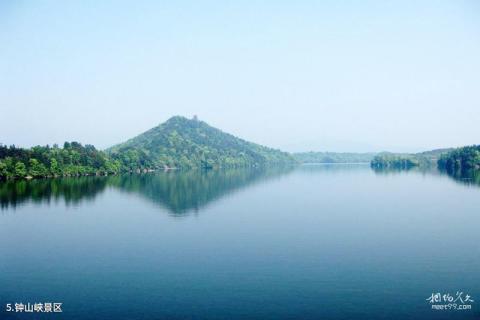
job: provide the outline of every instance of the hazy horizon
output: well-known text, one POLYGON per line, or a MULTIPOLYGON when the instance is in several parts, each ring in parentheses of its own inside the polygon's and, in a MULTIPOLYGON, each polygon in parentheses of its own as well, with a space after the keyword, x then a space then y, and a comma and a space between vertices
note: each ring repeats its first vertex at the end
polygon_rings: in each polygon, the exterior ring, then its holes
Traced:
POLYGON ((0 110, 1 117, 0 143, 25 147, 76 141, 103 149, 131 138, 177 115, 190 118, 194 115, 211 125, 243 139, 286 151, 377 152, 415 152, 480 143, 480 89, 480 3, 475 1, 426 1, 421 3, 400 1, 366 1, 361 3, 328 1, 320 3, 305 0, 297 2, 227 3, 182 1, 174 3, 140 2, 73 2, 45 1, 31 2, 13 1, 0 3, 0 110))

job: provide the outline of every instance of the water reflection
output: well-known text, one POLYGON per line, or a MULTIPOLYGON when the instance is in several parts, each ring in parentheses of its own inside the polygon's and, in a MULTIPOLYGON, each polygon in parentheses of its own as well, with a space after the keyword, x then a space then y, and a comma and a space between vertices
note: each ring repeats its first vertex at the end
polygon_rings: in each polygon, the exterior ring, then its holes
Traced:
POLYGON ((240 169, 175 171, 138 175, 125 175, 105 177, 88 177, 34 180, 30 181, 11 181, 0 183, 0 208, 5 209, 17 206, 25 202, 44 203, 48 204, 52 201, 64 200, 67 205, 75 205, 84 200, 91 200, 110 187, 129 193, 135 193, 164 208, 174 215, 182 215, 197 211, 204 206, 234 191, 248 186, 254 183, 282 175, 291 171, 293 167, 275 167, 271 168, 260 168, 240 169))
POLYGON ((461 184, 475 186, 480 186, 480 170, 462 170, 458 169, 460 170, 449 170, 441 171, 446 174, 450 177, 457 182, 461 184))
POLYGON ((116 176, 109 179, 109 184, 114 186, 123 191, 136 193, 157 204, 168 209, 172 213, 176 215, 183 215, 193 211, 197 211, 202 207, 234 191, 248 186, 253 183, 284 174, 292 170, 292 167, 275 167, 273 168, 231 169, 225 170, 195 170, 180 172, 166 172, 161 174, 116 176))
MULTIPOLYGON (((178 216, 197 211, 203 207, 237 190, 247 187, 251 184, 280 176, 292 171, 293 167, 274 167, 272 168, 255 168, 247 169, 174 171, 140 175, 125 175, 105 177, 89 177, 46 179, 27 181, 9 181, 0 183, 0 208, 6 210, 28 202, 49 204, 53 202, 64 201, 66 205, 76 205, 83 201, 91 201, 108 188, 113 188, 121 191, 138 195, 178 216)), ((409 170, 383 169, 373 169, 376 175, 387 175, 404 174, 405 172, 426 175, 445 175, 459 183, 472 186, 480 186, 480 171, 466 171, 442 172, 434 168, 413 168, 409 170)), ((320 171, 325 174, 361 170, 368 170, 368 165, 354 164, 350 165, 303 165, 296 169, 298 173, 311 174, 320 171)))
POLYGON ((435 175, 437 176, 442 175, 447 176, 451 179, 458 183, 466 185, 475 186, 480 186, 480 170, 441 170, 437 168, 431 167, 415 167, 407 169, 387 168, 372 168, 376 175, 389 175, 402 174, 406 172, 416 173, 424 175, 435 175))
POLYGON ((410 173, 425 175, 438 175, 443 174, 435 167, 420 167, 398 168, 385 168, 371 167, 371 169, 375 174, 380 176, 393 175, 397 175, 401 174, 410 173))
POLYGON ((12 181, 0 182, 0 207, 3 209, 14 208, 22 203, 30 201, 36 203, 49 203, 52 201, 64 200, 67 205, 74 205, 83 200, 90 200, 94 199, 96 195, 104 190, 107 186, 108 178, 102 177, 79 177, 75 178, 66 178, 48 179, 12 181))
POLYGON ((318 164, 304 164, 299 167, 297 171, 304 173, 323 172, 327 173, 346 172, 362 170, 369 170, 369 163, 350 163, 352 164, 346 163, 320 163, 318 164))

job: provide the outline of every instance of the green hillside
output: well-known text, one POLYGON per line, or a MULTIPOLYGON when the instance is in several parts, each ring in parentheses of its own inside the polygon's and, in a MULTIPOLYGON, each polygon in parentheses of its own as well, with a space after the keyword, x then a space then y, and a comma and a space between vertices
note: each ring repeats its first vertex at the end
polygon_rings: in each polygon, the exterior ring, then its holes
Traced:
POLYGON ((171 168, 216 167, 231 167, 254 166, 269 164, 283 164, 296 162, 292 156, 287 153, 243 140, 213 127, 202 121, 176 116, 163 123, 125 142, 110 148, 106 151, 112 158, 119 161, 124 167, 139 168, 162 168, 167 167, 171 168))
POLYGON ((435 166, 440 158, 444 155, 453 150, 449 148, 445 148, 443 149, 438 149, 417 153, 395 153, 383 152, 377 155, 372 159, 371 164, 373 168, 381 169, 386 168, 402 169, 406 169, 419 166, 422 167, 428 167, 435 166))
POLYGON ((330 152, 301 152, 297 153, 292 154, 296 160, 301 163, 368 163, 375 157, 376 153, 366 153, 330 152))

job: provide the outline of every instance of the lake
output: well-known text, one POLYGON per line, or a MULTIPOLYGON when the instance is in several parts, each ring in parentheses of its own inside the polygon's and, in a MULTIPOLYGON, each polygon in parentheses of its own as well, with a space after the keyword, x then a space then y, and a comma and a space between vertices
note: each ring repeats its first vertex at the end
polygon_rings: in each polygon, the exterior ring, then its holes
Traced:
POLYGON ((456 178, 434 171, 374 171, 367 165, 307 165, 294 168, 283 168, 166 172, 138 175, 72 178, 0 183, 0 318, 6 319, 477 319, 480 315, 480 188, 475 180, 456 178), (455 299, 457 291, 472 297, 471 310, 433 310, 428 299, 434 293, 451 294, 455 299), (6 312, 6 303, 62 302, 62 312, 54 314, 33 314, 6 312))

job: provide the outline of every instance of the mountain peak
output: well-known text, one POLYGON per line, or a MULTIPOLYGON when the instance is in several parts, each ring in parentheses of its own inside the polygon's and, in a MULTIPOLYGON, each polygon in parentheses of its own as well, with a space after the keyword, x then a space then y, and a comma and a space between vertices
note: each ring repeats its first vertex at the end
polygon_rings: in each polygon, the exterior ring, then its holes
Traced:
POLYGON ((294 162, 293 157, 286 153, 243 140, 213 127, 202 121, 199 121, 197 115, 190 119, 182 116, 173 116, 163 123, 121 144, 115 146, 107 150, 113 155, 118 154, 121 161, 120 155, 129 155, 130 162, 132 158, 144 159, 143 167, 174 167, 178 168, 193 167, 224 167, 255 166, 270 163, 289 163, 294 162))
POLYGON ((199 121, 197 115, 195 115, 191 118, 190 119, 184 116, 176 115, 171 117, 166 121, 163 123, 180 122, 184 122, 199 121))

